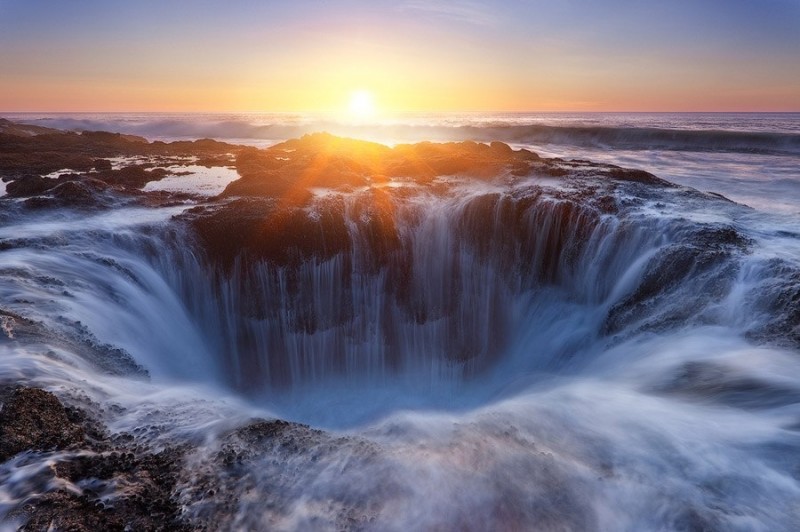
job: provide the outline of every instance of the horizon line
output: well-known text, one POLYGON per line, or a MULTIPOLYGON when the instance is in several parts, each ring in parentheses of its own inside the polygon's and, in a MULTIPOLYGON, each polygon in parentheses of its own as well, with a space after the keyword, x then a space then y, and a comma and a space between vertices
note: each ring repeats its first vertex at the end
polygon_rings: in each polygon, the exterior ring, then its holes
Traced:
MULTIPOLYGON (((795 110, 634 110, 489 110, 402 111, 385 113, 386 119, 394 116, 446 114, 800 114, 800 109, 795 110)), ((185 115, 198 114, 267 114, 282 115, 335 116, 342 114, 337 111, 305 111, 239 110, 201 110, 185 111, 153 110, 141 111, 137 110, 97 111, 89 110, 67 111, 38 111, 32 110, 20 111, 0 110, 0 115, 29 114, 49 115, 112 114, 139 114, 143 115, 170 114, 181 114, 185 115)))

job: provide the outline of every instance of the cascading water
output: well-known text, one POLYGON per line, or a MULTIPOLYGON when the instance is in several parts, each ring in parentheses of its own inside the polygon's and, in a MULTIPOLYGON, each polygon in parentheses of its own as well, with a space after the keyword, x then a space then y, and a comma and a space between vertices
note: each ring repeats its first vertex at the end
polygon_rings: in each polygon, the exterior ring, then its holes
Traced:
MULTIPOLYGON (((688 189, 533 178, 510 184, 455 180, 443 194, 406 183, 381 190, 319 191, 304 215, 318 227, 330 253, 306 256, 291 251, 272 257, 239 256, 232 264, 216 264, 193 233, 182 207, 118 210, 104 214, 29 214, 4 222, 0 294, 6 319, 30 319, 29 337, 3 343, 0 376, 83 393, 120 404, 124 414, 105 417, 112 431, 144 426, 155 442, 192 440, 200 447, 189 459, 194 474, 180 485, 187 515, 214 528, 324 528, 333 526, 388 530, 452 528, 485 529, 501 523, 509 529, 648 529, 661 528, 782 529, 798 521, 800 365, 796 355, 799 264, 782 244, 796 240, 790 232, 764 232, 753 213, 742 206, 688 189), (272 415, 335 431, 328 436, 303 428, 287 442, 266 447, 248 470, 233 476, 219 470, 227 430, 254 415, 272 415), (224 493, 202 492, 206 483, 224 487, 224 493), (270 494, 270 505, 250 494, 270 494), (342 219, 343 233, 328 221, 342 219)), ((19 483, 1 469, 0 511, 19 501, 19 483)))
MULTIPOLYGON (((340 209, 347 229, 345 251, 328 256, 280 262, 240 256, 230 269, 210 264, 196 240, 176 225, 119 227, 110 233, 61 223, 61 234, 51 232, 53 222, 36 221, 19 247, 5 252, 7 272, 15 275, 4 295, 12 311, 52 323, 53 329, 91 333, 101 344, 114 344, 156 375, 221 383, 272 402, 287 392, 297 403, 312 390, 334 384, 360 391, 387 388, 419 398, 431 394, 432 406, 465 403, 456 388, 483 388, 482 401, 504 387, 501 374, 508 365, 515 369, 507 378, 576 371, 593 352, 638 333, 716 324, 743 332, 765 326, 752 316, 757 290, 772 278, 757 279, 768 260, 748 256, 748 240, 723 221, 724 213, 739 207, 709 197, 685 198, 685 214, 692 215, 692 202, 716 203, 720 219, 706 221, 651 215, 647 211, 657 200, 616 209, 576 201, 562 185, 551 187, 528 183, 511 188, 462 182, 453 194, 393 190, 379 207, 372 192, 320 193, 306 214, 326 237, 325 212, 340 209), (379 208, 391 213, 394 229, 377 234, 371 219, 379 208), (19 295, 27 285, 38 297, 19 295), (751 309, 736 309, 735 302, 749 302, 751 309)), ((624 187, 613 202, 626 203, 624 187)), ((127 213, 113 215, 129 226, 127 213)), ((107 216, 97 226, 115 223, 107 216)))

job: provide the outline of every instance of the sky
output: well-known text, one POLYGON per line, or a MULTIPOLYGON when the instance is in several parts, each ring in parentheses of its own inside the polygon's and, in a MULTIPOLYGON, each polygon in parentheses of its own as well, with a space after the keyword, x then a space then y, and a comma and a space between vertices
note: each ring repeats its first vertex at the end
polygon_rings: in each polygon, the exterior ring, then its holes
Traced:
POLYGON ((498 0, 485 2, 446 0, 295 0, 291 1, 211 0, 0 0, 0 112, 335 112, 345 107, 353 91, 368 91, 379 109, 389 112, 496 111, 800 111, 800 0, 673 0, 657 2, 638 0, 498 0))

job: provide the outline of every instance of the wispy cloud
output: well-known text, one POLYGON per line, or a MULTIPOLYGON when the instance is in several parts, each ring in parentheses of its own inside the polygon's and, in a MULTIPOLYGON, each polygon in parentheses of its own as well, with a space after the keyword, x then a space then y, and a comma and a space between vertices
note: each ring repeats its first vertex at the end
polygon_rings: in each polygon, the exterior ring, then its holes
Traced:
POLYGON ((482 26, 493 26, 498 24, 500 20, 496 13, 480 3, 469 1, 447 0, 406 0, 400 6, 400 10, 410 12, 417 12, 434 16, 452 19, 461 22, 482 26))

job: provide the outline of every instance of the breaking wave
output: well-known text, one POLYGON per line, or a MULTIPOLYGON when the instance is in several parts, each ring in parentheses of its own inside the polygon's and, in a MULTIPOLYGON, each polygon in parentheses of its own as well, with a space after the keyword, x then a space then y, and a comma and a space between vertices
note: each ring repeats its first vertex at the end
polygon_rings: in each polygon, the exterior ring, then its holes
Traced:
POLYGON ((777 118, 779 127, 773 130, 739 129, 722 120, 711 120, 703 129, 687 129, 677 120, 674 125, 665 117, 655 117, 651 120, 624 115, 625 119, 599 115, 593 120, 582 119, 556 120, 558 115, 527 116, 519 115, 485 117, 469 115, 412 117, 368 125, 351 123, 333 117, 296 115, 153 115, 68 115, 40 117, 35 115, 22 115, 13 118, 38 125, 71 130, 105 130, 138 135, 151 139, 194 139, 199 138, 266 143, 319 131, 326 131, 338 135, 395 142, 415 142, 423 140, 446 141, 474 140, 479 141, 499 141, 532 145, 555 145, 626 150, 657 150, 703 152, 717 152, 800 155, 800 133, 794 128, 793 115, 777 118))

